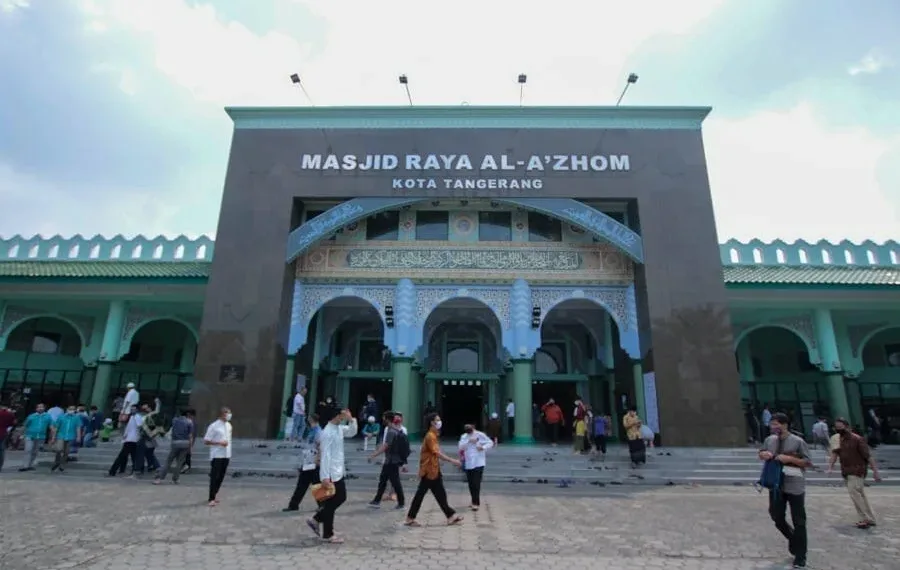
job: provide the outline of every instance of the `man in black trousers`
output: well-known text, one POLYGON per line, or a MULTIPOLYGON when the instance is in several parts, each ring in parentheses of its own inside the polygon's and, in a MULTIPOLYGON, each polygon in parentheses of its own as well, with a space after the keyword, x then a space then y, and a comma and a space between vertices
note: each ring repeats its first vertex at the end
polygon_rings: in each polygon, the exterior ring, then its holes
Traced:
POLYGON ((397 498, 396 510, 404 510, 405 502, 400 475, 401 470, 405 470, 405 466, 409 456, 410 448, 408 437, 402 427, 402 415, 395 413, 387 427, 387 431, 384 441, 369 458, 370 462, 384 452, 385 459, 381 472, 377 491, 375 497, 369 504, 369 508, 379 508, 389 480, 397 498))

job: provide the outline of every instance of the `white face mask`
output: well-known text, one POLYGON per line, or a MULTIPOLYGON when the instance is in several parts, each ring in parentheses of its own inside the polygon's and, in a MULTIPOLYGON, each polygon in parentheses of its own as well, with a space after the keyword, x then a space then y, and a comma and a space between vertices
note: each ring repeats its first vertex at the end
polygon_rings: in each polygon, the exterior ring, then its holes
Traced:
POLYGON ((442 427, 442 421, 436 421, 435 424, 434 423, 436 429, 440 430, 442 427))
POLYGON ((231 421, 233 416, 232 417, 232 413, 227 413, 225 417, 226 421, 231 421))

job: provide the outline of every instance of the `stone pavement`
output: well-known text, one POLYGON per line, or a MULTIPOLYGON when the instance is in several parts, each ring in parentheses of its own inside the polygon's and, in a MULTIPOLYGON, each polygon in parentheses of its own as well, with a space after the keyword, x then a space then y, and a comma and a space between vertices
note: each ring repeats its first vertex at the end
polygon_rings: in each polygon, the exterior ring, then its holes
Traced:
MULTIPOLYGON (((146 481, 123 480, 89 481, 60 476, 16 476, 0 473, 0 567, 4 570, 76 569, 127 570, 144 567, 237 570, 250 567, 255 570, 423 568, 510 569, 529 565, 539 567, 629 569, 741 570, 783 568, 788 561, 785 544, 770 523, 766 510, 766 497, 749 488, 640 488, 602 489, 591 495, 570 495, 550 489, 524 497, 519 494, 488 494, 480 513, 468 513, 462 526, 448 528, 430 496, 419 519, 427 526, 414 530, 402 526, 403 514, 385 508, 376 512, 365 507, 372 494, 359 481, 350 481, 350 500, 338 513, 337 527, 347 541, 341 546, 320 544, 302 522, 312 511, 308 496, 299 513, 281 514, 291 490, 237 486, 225 480, 219 508, 206 508, 204 487, 198 484, 153 486, 146 481)), ((850 570, 896 570, 900 553, 900 492, 895 488, 872 488, 869 493, 881 520, 876 531, 859 531, 852 527, 852 507, 844 491, 836 489, 811 489, 807 505, 810 521, 810 568, 850 570)), ((451 504, 463 508, 468 501, 460 486, 451 487, 451 504)))

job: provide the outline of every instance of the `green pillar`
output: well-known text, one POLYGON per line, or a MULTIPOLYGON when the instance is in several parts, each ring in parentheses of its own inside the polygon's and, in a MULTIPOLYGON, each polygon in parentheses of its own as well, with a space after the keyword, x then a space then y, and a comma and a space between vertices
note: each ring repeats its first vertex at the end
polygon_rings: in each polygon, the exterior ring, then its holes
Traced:
POLYGON ((113 368, 119 357, 120 344, 126 313, 126 306, 124 301, 117 300, 110 303, 103 334, 97 370, 94 381, 91 399, 91 404, 108 413, 110 411, 106 407, 109 403, 110 380, 113 368))
POLYGON ((533 361, 529 359, 513 359, 512 364, 512 396, 515 407, 515 432, 514 443, 534 443, 532 428, 532 379, 533 361))
POLYGON ((826 375, 829 394, 829 401, 832 418, 840 416, 849 419, 849 408, 846 389, 834 330, 834 326, 830 310, 822 308, 816 308, 813 317, 815 333, 821 360, 822 369, 826 375))
POLYGON ((609 407, 606 411, 610 414, 612 435, 616 437, 619 432, 620 419, 619 418, 619 404, 616 398, 615 349, 613 342, 613 322, 610 314, 606 312, 604 320, 604 347, 603 364, 606 369, 605 378, 607 386, 609 403, 609 407))
POLYGON ((608 409, 603 410, 610 414, 611 424, 610 428, 612 437, 617 437, 619 432, 619 404, 616 395, 616 377, 614 369, 606 369, 605 381, 608 392, 608 409))
POLYGON ((404 424, 411 436, 416 438, 420 433, 422 416, 421 412, 424 408, 424 378, 419 368, 415 367, 411 370, 410 395, 411 394, 409 405, 410 409, 406 414, 404 418, 404 424))
POLYGON ((419 413, 417 410, 412 409, 411 393, 412 371, 412 366, 414 359, 411 357, 394 357, 392 360, 392 408, 397 411, 403 414, 405 418, 411 418, 419 413))
MULTIPOLYGON (((295 355, 288 355, 286 358, 283 382, 283 391, 281 401, 281 405, 280 424, 278 438, 281 439, 284 437, 284 431, 286 419, 284 412, 288 398, 294 393, 295 373, 295 355)), ((310 402, 307 400, 307 410, 315 408, 310 408, 310 402)))
POLYGON ((858 380, 854 379, 846 381, 847 391, 847 395, 849 410, 849 417, 847 418, 853 426, 860 426, 864 425, 864 415, 861 400, 861 395, 858 380))
POLYGON ((640 360, 632 360, 632 367, 634 387, 634 400, 633 405, 637 406, 638 414, 643 422, 647 422, 646 412, 646 408, 644 396, 643 373, 642 364, 640 360))
POLYGON ((755 379, 753 364, 752 353, 749 336, 743 339, 738 346, 737 351, 739 375, 741 381, 747 383, 752 383, 755 379))
POLYGON ((86 369, 83 375, 82 382, 80 389, 78 402, 81 403, 88 404, 91 399, 93 388, 94 380, 96 376, 96 369, 86 369))

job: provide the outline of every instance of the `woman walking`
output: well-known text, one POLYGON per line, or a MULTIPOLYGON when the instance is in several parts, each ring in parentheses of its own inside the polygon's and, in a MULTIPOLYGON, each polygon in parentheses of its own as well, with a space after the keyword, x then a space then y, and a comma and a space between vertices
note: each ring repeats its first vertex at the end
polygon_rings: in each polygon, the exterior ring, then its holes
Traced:
POLYGON ((480 507, 480 492, 484 469, 486 465, 486 451, 493 447, 493 441, 485 434, 475 429, 474 425, 467 424, 459 443, 459 448, 464 456, 463 466, 466 476, 471 499, 471 511, 477 511, 480 507))
POLYGON ((641 432, 642 421, 637 412, 637 408, 632 405, 623 419, 623 425, 626 430, 626 434, 632 468, 635 468, 646 463, 646 447, 641 432))
POLYGON ((208 506, 213 507, 219 505, 218 493, 224 480, 232 454, 232 426, 230 422, 232 418, 231 409, 223 407, 217 420, 208 426, 204 439, 204 444, 210 448, 210 477, 208 501, 208 506))
POLYGON ((435 413, 430 413, 424 418, 429 430, 424 438, 420 455, 419 478, 419 484, 406 518, 405 526, 421 526, 416 519, 426 493, 430 490, 447 520, 447 525, 455 525, 462 521, 463 517, 459 515, 449 506, 440 468, 440 461, 445 461, 460 468, 461 462, 442 453, 438 441, 438 435, 443 425, 440 416, 435 413))
POLYGON ((314 517, 307 521, 307 525, 326 542, 337 544, 344 543, 343 539, 334 534, 334 521, 336 510, 346 501, 347 493, 344 479, 345 465, 344 440, 356 436, 358 429, 357 422, 349 410, 345 409, 331 417, 319 436, 320 469, 319 474, 322 487, 328 490, 328 497, 321 502, 321 507, 314 517))

